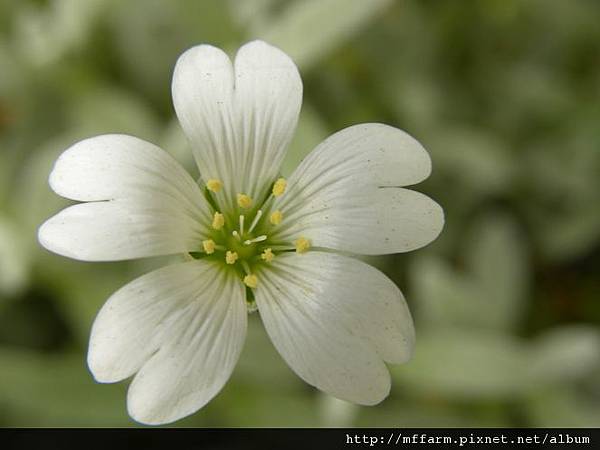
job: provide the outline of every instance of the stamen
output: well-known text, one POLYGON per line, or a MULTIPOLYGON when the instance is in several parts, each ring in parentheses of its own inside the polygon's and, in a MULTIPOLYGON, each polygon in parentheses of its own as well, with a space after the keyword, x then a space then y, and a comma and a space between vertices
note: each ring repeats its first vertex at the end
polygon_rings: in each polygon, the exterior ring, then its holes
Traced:
POLYGON ((215 243, 213 240, 209 239, 210 240, 206 240, 202 241, 203 248, 206 254, 210 254, 214 253, 215 249, 215 243))
POLYGON ((223 214, 219 212, 215 212, 213 217, 212 226, 215 230, 219 230, 223 227, 225 222, 223 214))
POLYGON ((269 219, 271 224, 274 225, 278 225, 282 222, 283 216, 283 214, 278 210, 277 210, 271 214, 269 219))
POLYGON ((244 209, 247 209, 251 207, 253 202, 252 198, 245 194, 241 193, 237 195, 237 202, 240 207, 244 209))
POLYGON ((241 238, 238 232, 234 230, 232 233, 232 234, 237 240, 241 242, 241 238))
POLYGON ((243 281, 245 285, 253 289, 257 287, 258 283, 258 278, 253 274, 249 274, 244 277, 243 281))
POLYGON ((262 210, 258 210, 254 218, 248 231, 250 233, 251 233, 257 224, 260 219, 262 215, 262 210))
POLYGON ((267 239, 267 237, 266 235, 262 235, 255 238, 244 241, 244 244, 247 245, 251 245, 252 243, 256 243, 261 242, 267 239))
POLYGON ((273 260, 275 255, 272 253, 272 249, 270 248, 266 248, 261 255, 262 260, 269 263, 273 260))
POLYGON ((240 215, 239 218, 239 226, 240 232, 239 230, 240 236, 242 236, 244 235, 244 223, 245 219, 244 215, 240 215))
POLYGON ((285 191, 287 186, 287 181, 283 178, 279 178, 274 184, 272 190, 273 195, 276 197, 282 196, 285 191))
POLYGON ((206 183, 206 187, 211 191, 215 193, 219 192, 220 191, 222 187, 222 183, 220 180, 216 179, 209 179, 206 183))
POLYGON ((303 237, 300 237, 295 241, 294 242, 297 254, 298 253, 304 253, 308 251, 311 245, 309 240, 303 237))
POLYGON ((225 257, 226 263, 230 265, 235 264, 235 263, 238 259, 238 255, 236 252, 228 251, 227 250, 225 257))

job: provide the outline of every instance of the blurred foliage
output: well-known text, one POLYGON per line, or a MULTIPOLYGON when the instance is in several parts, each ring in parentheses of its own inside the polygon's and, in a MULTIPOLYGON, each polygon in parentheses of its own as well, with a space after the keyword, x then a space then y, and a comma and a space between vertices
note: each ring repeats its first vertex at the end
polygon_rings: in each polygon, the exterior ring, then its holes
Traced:
POLYGON ((418 338, 415 358, 408 364, 391 368, 394 380, 391 396, 377 407, 358 407, 326 396, 305 385, 288 369, 269 342, 257 315, 251 315, 247 345, 230 383, 206 408, 176 425, 205 426, 597 426, 600 422, 600 113, 600 3, 587 0, 403 0, 230 0, 148 0, 0 0, 0 426, 132 426, 125 409, 126 384, 96 385, 84 364, 92 319, 106 298, 127 281, 165 262, 152 260, 102 264, 77 263, 44 251, 36 242, 38 224, 69 203, 50 192, 46 179, 57 155, 74 141, 103 132, 125 132, 160 144, 197 175, 185 138, 174 117, 170 96, 170 78, 175 60, 184 49, 199 43, 211 43, 232 52, 248 39, 264 38, 286 50, 298 63, 305 83, 305 99, 298 131, 282 171, 286 174, 325 136, 352 123, 382 121, 403 128, 420 140, 432 154, 434 172, 420 187, 444 206, 447 222, 440 239, 425 249, 404 255, 368 259, 402 286, 415 317, 418 338))

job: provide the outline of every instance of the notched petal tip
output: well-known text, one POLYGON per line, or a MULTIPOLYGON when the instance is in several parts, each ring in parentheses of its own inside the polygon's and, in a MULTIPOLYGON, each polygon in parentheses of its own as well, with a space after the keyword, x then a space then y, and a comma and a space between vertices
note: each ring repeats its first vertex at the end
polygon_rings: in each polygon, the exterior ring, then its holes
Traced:
POLYGON ((87 364, 89 372, 97 383, 107 384, 114 383, 121 381, 127 378, 116 374, 107 367, 98 361, 98 358, 94 354, 94 352, 90 349, 88 351, 87 364))
MULTIPOLYGON (((239 76, 242 67, 264 70, 269 70, 276 74, 284 73, 285 77, 289 77, 288 88, 301 97, 303 88, 301 79, 298 68, 290 56, 281 49, 264 41, 256 40, 248 43, 239 48, 236 54, 234 64, 237 73, 239 76)), ((298 109, 300 108, 300 104, 298 104, 298 109)))
POLYGON ((430 240, 422 246, 428 245, 435 241, 439 236, 443 230, 445 225, 445 214, 443 209, 441 205, 434 200, 427 196, 431 203, 431 208, 429 212, 431 230, 429 238, 430 240))
POLYGON ((387 375, 386 381, 377 386, 373 386, 372 390, 369 390, 366 396, 355 400, 340 398, 343 400, 347 400, 365 406, 375 406, 385 400, 389 395, 391 391, 391 377, 388 370, 386 371, 387 375))
POLYGON ((61 233, 56 222, 61 220, 58 217, 60 213, 46 220, 38 229, 37 234, 37 238, 40 245, 47 250, 53 253, 70 258, 78 260, 85 261, 85 255, 81 255, 76 252, 71 251, 68 247, 69 236, 64 233, 61 233))
POLYGON ((128 391, 127 400, 127 411, 129 416, 135 421, 141 424, 155 426, 166 425, 182 419, 196 412, 207 404, 206 403, 197 408, 181 409, 176 405, 172 410, 162 410, 144 402, 139 400, 137 395, 131 395, 131 387, 128 391))

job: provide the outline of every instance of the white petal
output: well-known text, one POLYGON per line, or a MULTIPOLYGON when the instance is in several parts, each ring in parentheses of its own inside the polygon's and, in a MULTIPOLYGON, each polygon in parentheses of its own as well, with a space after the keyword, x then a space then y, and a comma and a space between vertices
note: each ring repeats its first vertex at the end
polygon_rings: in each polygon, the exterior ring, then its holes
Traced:
POLYGON ((261 317, 274 345, 293 370, 308 383, 339 398, 361 404, 371 405, 380 402, 388 395, 390 387, 389 373, 383 361, 404 362, 410 358, 414 344, 414 330, 411 316, 399 288, 378 270, 360 261, 335 254, 311 251, 303 255, 289 253, 278 255, 272 266, 261 270, 255 295, 261 317))
POLYGON ((429 175, 431 168, 429 156, 419 143, 401 130, 381 124, 364 124, 347 128, 333 135, 317 147, 302 163, 289 180, 287 193, 276 201, 272 208, 282 210, 284 221, 273 236, 274 240, 289 242, 301 235, 311 240, 313 246, 323 247, 363 254, 385 254, 409 251, 424 246, 436 238, 443 226, 443 212, 440 206, 427 196, 401 187, 419 182, 429 175))
POLYGON ((210 223, 210 214, 208 206, 199 187, 181 166, 169 155, 158 147, 134 137, 123 135, 103 135, 79 142, 64 152, 58 159, 50 176, 51 187, 60 195, 74 200, 95 202, 70 207, 51 218, 41 226, 38 234, 41 244, 49 250, 72 258, 91 261, 118 260, 197 250, 210 223))
POLYGON ((302 94, 302 83, 296 67, 289 57, 280 50, 261 41, 253 41, 240 48, 233 65, 225 53, 214 47, 207 45, 193 47, 180 56, 174 71, 172 90, 175 109, 183 128, 191 142, 197 163, 204 179, 217 178, 224 182, 226 188, 220 198, 230 207, 235 204, 235 194, 244 192, 254 198, 261 198, 277 176, 287 146, 294 132, 301 104, 302 94))
POLYGON ((247 316, 243 285, 231 274, 221 270, 214 264, 199 260, 165 267, 141 277, 122 288, 109 299, 100 312, 93 326, 88 357, 89 368, 99 382, 113 382, 126 378, 139 370, 129 389, 128 408, 132 417, 140 422, 154 424, 171 422, 194 412, 202 407, 218 393, 229 378, 241 351, 245 337, 247 316))

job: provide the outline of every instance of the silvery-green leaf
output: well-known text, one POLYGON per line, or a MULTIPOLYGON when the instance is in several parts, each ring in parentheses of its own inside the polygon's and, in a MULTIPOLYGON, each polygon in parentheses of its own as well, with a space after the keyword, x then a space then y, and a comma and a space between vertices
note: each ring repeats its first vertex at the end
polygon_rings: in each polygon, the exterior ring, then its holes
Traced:
POLYGON ((592 369, 600 367, 600 334, 597 329, 590 326, 580 325, 571 325, 555 328, 542 334, 533 341, 529 369, 531 376, 538 380, 548 382, 561 382, 574 381, 590 373, 592 369))
POLYGON ((24 250, 26 246, 23 235, 20 230, 17 224, 8 217, 0 214, 0 301, 5 297, 15 296, 27 285, 29 277, 30 260, 27 254, 24 250))
POLYGON ((94 29, 93 24, 100 14, 106 10, 110 3, 102 0, 56 0, 41 7, 36 8, 32 6, 19 10, 15 26, 15 44, 23 56, 33 65, 39 67, 54 63, 72 51, 81 49, 89 36, 90 31, 94 29))
POLYGON ((421 397, 421 401, 415 400, 415 396, 404 398, 400 397, 396 402, 387 402, 375 408, 361 409, 354 426, 359 427, 383 427, 387 428, 430 427, 441 427, 446 428, 459 427, 508 427, 512 424, 507 417, 500 411, 495 411, 491 408, 484 409, 482 408, 470 411, 455 404, 448 403, 438 397, 425 394, 421 397))
POLYGON ((523 312, 530 277, 525 236, 522 231, 509 216, 493 213, 479 220, 469 235, 466 253, 466 266, 472 275, 474 281, 480 288, 482 297, 479 306, 484 310, 487 317, 486 324, 491 327, 502 329, 514 328, 523 312))
POLYGON ((302 108, 295 134, 290 144, 281 169, 283 175, 287 177, 290 176, 303 159, 321 142, 328 136, 328 130, 316 110, 309 104, 305 102, 302 108))
POLYGON ((591 199, 587 205, 582 205, 576 209, 550 218, 546 216, 540 226, 539 237, 543 243, 543 249, 547 257, 554 261, 568 260, 589 251, 600 239, 600 209, 588 206, 596 203, 596 199, 591 199))
POLYGON ((170 87, 174 64, 179 54, 188 48, 201 43, 218 43, 229 42, 235 34, 222 1, 218 0, 206 0, 199 2, 195 0, 182 0, 174 2, 166 2, 162 0, 134 0, 125 2, 116 2, 111 11, 110 24, 111 32, 115 39, 116 49, 122 68, 138 87, 143 89, 147 98, 159 100, 171 111, 170 87))
POLYGON ((36 149, 21 168, 12 191, 11 200, 14 205, 28 205, 27 208, 16 208, 16 216, 24 231, 27 235, 27 241, 32 251, 40 251, 36 235, 38 226, 50 216, 69 204, 69 202, 52 192, 48 183, 49 175, 58 156, 68 147, 77 140, 77 136, 67 134, 48 141, 36 149))
POLYGON ((232 18, 240 28, 246 27, 250 30, 258 30, 267 25, 272 18, 275 9, 285 3, 281 0, 258 0, 248 1, 228 0, 229 11, 232 18))
POLYGON ((169 153, 192 175, 194 179, 198 179, 199 175, 197 166, 195 162, 191 148, 178 120, 174 119, 169 121, 158 140, 157 145, 169 153))
POLYGON ((508 188, 514 174, 514 163, 511 159, 507 147, 503 142, 493 135, 477 129, 461 127, 452 127, 445 129, 441 129, 422 140, 423 144, 430 152, 436 168, 440 180, 444 180, 446 188, 451 188, 451 192, 455 192, 457 188, 448 182, 453 182, 467 194, 477 196, 500 192, 508 188))
POLYGON ((410 267, 409 276, 414 297, 414 302, 417 320, 420 326, 430 328, 447 327, 464 328, 477 326, 487 320, 487 313, 483 305, 483 292, 467 274, 460 273, 449 265, 446 261, 438 257, 431 256, 416 259, 410 267))
POLYGON ((102 387, 95 383, 87 370, 83 356, 71 354, 46 356, 26 351, 9 350, 0 348, 0 402, 3 406, 3 424, 10 426, 88 426, 92 424, 103 426, 125 426, 131 424, 123 407, 124 385, 106 386, 102 387))
POLYGON ((322 426, 327 427, 352 427, 360 408, 359 406, 322 393, 319 396, 319 405, 321 421, 322 426))
POLYGON ((158 135, 159 123, 155 113, 143 98, 135 96, 131 92, 125 91, 109 86, 95 86, 85 89, 85 96, 76 91, 71 99, 68 111, 69 129, 71 133, 85 138, 95 135, 111 133, 122 133, 131 135, 153 142, 158 135))
POLYGON ((307 70, 313 67, 319 60, 356 35, 358 31, 378 14, 382 13, 392 2, 391 0, 303 0, 292 2, 279 14, 271 19, 270 23, 260 24, 260 28, 249 30, 249 34, 265 40, 279 47, 291 56, 301 70, 307 70))
POLYGON ((554 388, 540 391, 534 395, 530 396, 524 404, 525 412, 529 418, 530 422, 530 426, 539 427, 597 427, 600 422, 600 408, 596 402, 580 393, 576 392, 573 388, 563 387, 559 389, 554 388))
POLYGON ((509 218, 496 214, 491 214, 480 219, 469 234, 465 257, 464 266, 460 269, 441 259, 423 257, 416 260, 411 267, 410 274, 417 300, 416 308, 423 320, 424 325, 448 327, 467 327, 488 330, 506 330, 514 327, 522 315, 529 276, 525 242, 517 227, 509 218))
POLYGON ((523 376, 528 363, 528 355, 521 342, 509 336, 504 336, 478 331, 440 330, 428 332, 417 337, 414 357, 409 364, 396 367, 393 372, 395 377, 394 389, 414 390, 422 394, 439 395, 455 399, 481 400, 486 399, 509 399, 522 394, 531 388, 531 380, 523 376))
POLYGON ((266 395, 272 391, 271 387, 275 386, 280 389, 290 392, 301 391, 306 387, 303 383, 288 367, 272 345, 258 314, 254 314, 249 317, 246 342, 236 368, 232 376, 232 380, 254 385, 266 395), (266 366, 269 370, 265 371, 266 366))

